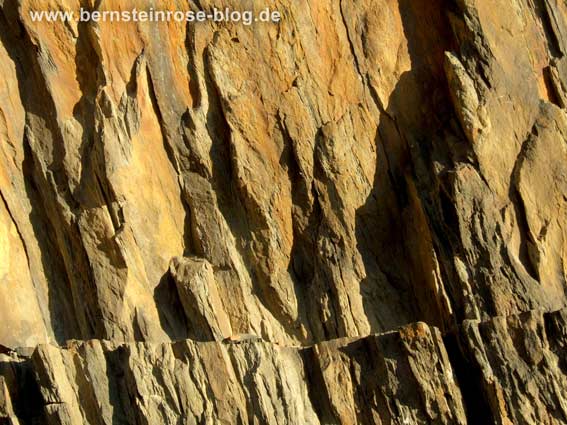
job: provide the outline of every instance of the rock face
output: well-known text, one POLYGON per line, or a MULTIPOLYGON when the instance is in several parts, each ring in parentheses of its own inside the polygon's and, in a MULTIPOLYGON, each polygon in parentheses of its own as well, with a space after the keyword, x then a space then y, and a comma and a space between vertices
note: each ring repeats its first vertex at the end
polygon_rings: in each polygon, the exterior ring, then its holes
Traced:
POLYGON ((567 148, 567 5, 560 0, 249 0, 151 1, 137 0, 0 0, 0 359, 0 424, 105 424, 216 423, 293 424, 567 424, 567 148), (279 10, 281 23, 89 22, 37 22, 29 11, 127 10, 151 7, 167 10, 234 8, 279 10))
POLYGON ((48 423, 186 423, 190 424, 209 423, 282 423, 305 424, 336 423, 380 423, 389 419, 397 423, 419 423, 432 419, 441 424, 466 424, 461 397, 439 332, 419 322, 397 332, 358 339, 340 339, 306 348, 282 347, 262 341, 231 343, 181 341, 169 343, 131 343, 119 344, 94 340, 69 345, 65 348, 57 348, 51 345, 39 345, 32 357, 23 359, 16 355, 11 360, 16 374, 27 368, 36 372, 37 380, 13 401, 14 409, 26 409, 29 391, 39 393, 45 406, 31 406, 38 410, 45 409, 43 419, 48 423), (413 391, 397 391, 397 386, 413 391), (359 409, 367 403, 367 410, 359 409))

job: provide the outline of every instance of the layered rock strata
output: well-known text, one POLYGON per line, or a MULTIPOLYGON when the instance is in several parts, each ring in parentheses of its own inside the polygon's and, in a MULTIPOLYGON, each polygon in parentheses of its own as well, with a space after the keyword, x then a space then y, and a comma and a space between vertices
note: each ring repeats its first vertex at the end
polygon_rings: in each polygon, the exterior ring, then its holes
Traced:
POLYGON ((8 352, 0 355, 3 396, 0 400, 0 418, 8 424, 27 423, 72 424, 157 424, 246 423, 269 424, 555 424, 567 421, 567 377, 564 372, 567 355, 567 309, 552 313, 530 312, 505 318, 499 317, 485 322, 467 321, 455 332, 443 338, 439 330, 421 322, 387 333, 360 338, 343 338, 306 347, 287 347, 256 339, 245 339, 235 342, 196 342, 191 340, 165 343, 138 342, 123 343, 95 340, 70 342, 63 348, 42 344, 34 350, 8 352))
POLYGON ((31 19, 30 10, 121 10, 145 7, 137 0, 0 0, 0 345, 0 420, 9 423, 288 423, 453 423, 546 424, 565 423, 564 318, 566 302, 567 126, 567 6, 560 0, 327 0, 173 1, 143 3, 159 9, 270 8, 283 14, 281 23, 38 22, 31 19))

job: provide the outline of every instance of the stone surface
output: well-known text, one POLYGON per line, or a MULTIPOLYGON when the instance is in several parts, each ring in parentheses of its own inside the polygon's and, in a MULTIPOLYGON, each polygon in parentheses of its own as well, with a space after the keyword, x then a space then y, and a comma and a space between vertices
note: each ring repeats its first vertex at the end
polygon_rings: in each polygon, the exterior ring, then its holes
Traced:
MULTIPOLYGON (((171 343, 130 343, 118 344, 96 340, 72 343, 61 349, 48 344, 38 346, 31 358, 17 358, 22 363, 29 362, 36 374, 46 423, 80 424, 85 423, 188 423, 281 423, 304 424, 335 423, 428 423, 451 424, 466 423, 460 392, 439 332, 421 322, 395 332, 358 339, 340 339, 304 348, 283 347, 264 341, 243 341, 237 344, 227 343, 182 341, 171 343)), ((25 392, 17 402, 25 403, 25 392)))
POLYGON ((218 292, 213 269, 208 261, 203 259, 174 258, 170 266, 170 273, 175 282, 177 290, 186 318, 192 329, 192 339, 211 340, 222 340, 233 335, 230 322, 224 308, 224 303, 218 292))
POLYGON ((244 1, 246 8, 271 8, 282 13, 281 23, 199 23, 33 22, 31 10, 128 9, 152 5, 164 9, 240 7, 234 0, 167 1, 121 0, 0 0, 0 378, 0 423, 223 423, 546 424, 567 423, 565 357, 567 275, 567 6, 560 0, 261 0, 244 1))

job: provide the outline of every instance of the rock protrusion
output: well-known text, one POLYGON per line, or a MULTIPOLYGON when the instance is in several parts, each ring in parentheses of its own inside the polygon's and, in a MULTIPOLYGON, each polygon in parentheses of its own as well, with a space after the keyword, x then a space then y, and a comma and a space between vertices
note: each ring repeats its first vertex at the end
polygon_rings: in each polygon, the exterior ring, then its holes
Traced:
POLYGON ((231 323, 225 311, 223 300, 220 298, 212 266, 207 260, 194 257, 190 258, 182 257, 176 257, 171 262, 169 271, 175 282, 181 303, 192 333, 196 339, 220 341, 232 335, 231 323))

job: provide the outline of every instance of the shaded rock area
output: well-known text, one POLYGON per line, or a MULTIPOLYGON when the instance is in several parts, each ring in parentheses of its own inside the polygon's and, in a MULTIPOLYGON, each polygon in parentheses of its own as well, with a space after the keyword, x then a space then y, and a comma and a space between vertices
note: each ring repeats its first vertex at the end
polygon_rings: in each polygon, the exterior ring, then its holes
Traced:
POLYGON ((438 330, 420 322, 390 332, 359 338, 342 338, 306 347, 286 347, 256 338, 236 338, 222 342, 198 342, 191 340, 161 343, 143 342, 119 343, 98 340, 70 341, 63 347, 44 344, 26 352, 11 352, 0 355, 2 394, 0 401, 0 418, 8 424, 27 423, 71 424, 150 423, 178 424, 222 423, 351 424, 489 424, 553 424, 566 422, 567 380, 564 371, 567 354, 567 309, 551 313, 529 312, 504 318, 498 317, 485 322, 467 321, 456 331, 444 338, 438 330))
POLYGON ((567 424, 567 225, 567 5, 561 0, 214 0, 153 2, 142 0, 0 0, 0 424, 239 424, 567 424), (91 22, 37 22, 29 11, 125 10, 147 6, 165 10, 270 9, 281 12, 281 23, 91 22))
MULTIPOLYGON (((401 418, 393 423, 415 423, 434 418, 439 423, 465 423, 461 398, 439 332, 420 323, 393 333, 357 339, 341 339, 307 348, 281 347, 275 344, 261 341, 246 341, 231 343, 180 341, 172 343, 134 343, 118 344, 95 340, 69 344, 65 349, 41 344, 29 359, 14 354, 9 361, 15 371, 25 367, 34 369, 43 402, 45 423, 243 423, 372 423, 389 418, 401 418), (367 411, 359 408, 368 402, 367 411)), ((26 403, 26 393, 17 396, 11 403, 17 408, 19 403, 26 403)))

